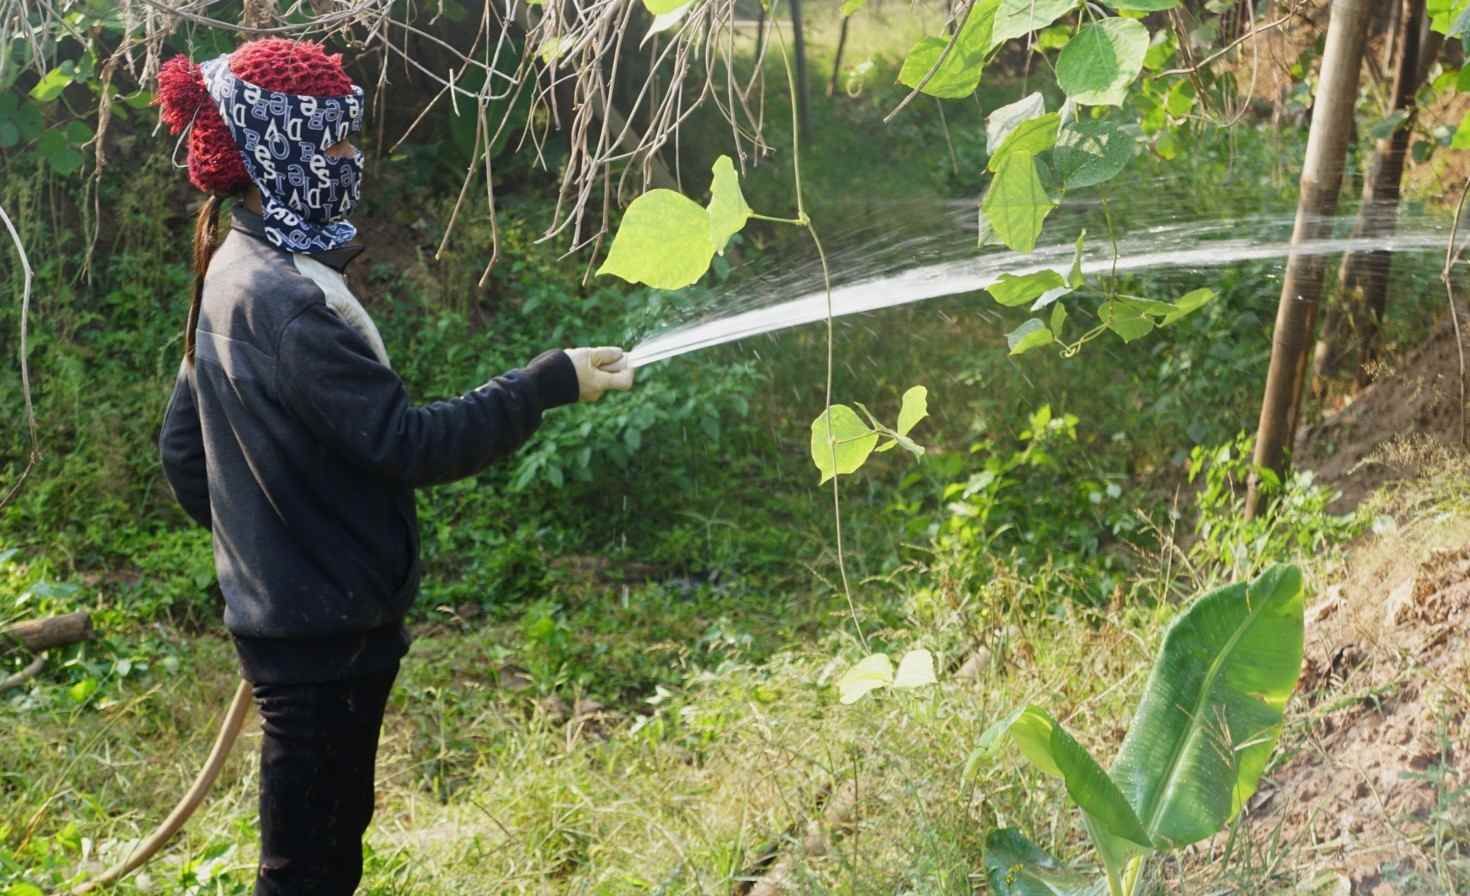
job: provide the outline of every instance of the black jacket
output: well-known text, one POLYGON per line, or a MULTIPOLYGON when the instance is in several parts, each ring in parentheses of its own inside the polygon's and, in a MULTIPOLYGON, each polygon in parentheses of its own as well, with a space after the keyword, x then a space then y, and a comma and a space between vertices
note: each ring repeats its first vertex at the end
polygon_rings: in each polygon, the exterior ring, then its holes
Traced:
POLYGON ((325 681, 378 671, 396 662, 408 648, 402 621, 418 590, 419 539, 413 489, 467 477, 517 449, 539 425, 543 410, 578 399, 576 372, 565 352, 553 351, 456 399, 415 407, 388 362, 376 332, 352 298, 339 274, 355 250, 300 257, 272 247, 261 236, 260 218, 237 208, 232 228, 209 264, 198 327, 195 364, 182 366, 163 425, 159 444, 165 476, 186 513, 212 531, 216 569, 226 605, 224 622, 236 641, 245 676, 256 683, 325 681))

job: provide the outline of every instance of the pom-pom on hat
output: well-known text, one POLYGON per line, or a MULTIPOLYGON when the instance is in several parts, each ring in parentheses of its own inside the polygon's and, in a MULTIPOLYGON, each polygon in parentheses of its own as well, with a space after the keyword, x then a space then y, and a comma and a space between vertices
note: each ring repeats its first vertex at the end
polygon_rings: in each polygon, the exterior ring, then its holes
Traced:
MULTIPOLYGON (((225 195, 239 193, 251 185, 237 146, 207 91, 199 66, 181 54, 167 61, 160 70, 158 93, 154 103, 160 107, 162 121, 174 135, 188 128, 188 170, 191 183, 202 191, 225 195)), ((229 56, 230 71, 239 78, 269 90, 308 96, 342 96, 352 91, 352 82, 343 69, 341 54, 328 54, 319 43, 280 39, 261 39, 244 44, 229 56)))

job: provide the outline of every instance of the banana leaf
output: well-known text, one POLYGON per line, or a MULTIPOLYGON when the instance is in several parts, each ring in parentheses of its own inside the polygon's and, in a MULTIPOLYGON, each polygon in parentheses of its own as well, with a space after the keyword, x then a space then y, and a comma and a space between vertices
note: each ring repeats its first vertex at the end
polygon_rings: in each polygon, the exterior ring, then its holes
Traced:
POLYGON ((1220 588, 1205 595, 1170 625, 1135 717, 1110 774, 1142 822, 1150 839, 1161 849, 1194 843, 1223 829, 1254 791, 1279 736, 1285 705, 1298 680, 1303 660, 1303 578, 1297 568, 1276 564, 1253 581, 1220 588))
POLYGON ((1106 880, 1095 873, 1089 876, 1065 868, 1051 856, 1025 838, 1016 828, 994 830, 986 839, 984 860, 988 879, 993 896, 1100 896, 1107 893, 1106 880))
POLYGON ((1044 710, 1034 705, 1015 712, 991 727, 981 738, 980 749, 994 751, 1002 740, 1010 740, 1040 771, 1063 780, 1069 795, 1087 815, 1089 823, 1094 829, 1126 843, 1118 843, 1118 849, 1125 853, 1133 849, 1149 850, 1151 843, 1137 816, 1118 787, 1087 750, 1044 710))

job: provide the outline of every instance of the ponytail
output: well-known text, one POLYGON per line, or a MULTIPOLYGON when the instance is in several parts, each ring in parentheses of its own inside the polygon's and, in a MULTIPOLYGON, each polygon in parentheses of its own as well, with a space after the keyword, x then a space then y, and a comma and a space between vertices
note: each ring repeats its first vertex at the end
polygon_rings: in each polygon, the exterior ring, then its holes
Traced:
POLYGON ((193 262, 195 275, 193 295, 186 322, 185 340, 185 359, 192 368, 195 359, 196 331, 198 324, 206 274, 209 263, 217 247, 217 238, 219 211, 222 196, 212 192, 200 209, 196 221, 193 250, 193 262))

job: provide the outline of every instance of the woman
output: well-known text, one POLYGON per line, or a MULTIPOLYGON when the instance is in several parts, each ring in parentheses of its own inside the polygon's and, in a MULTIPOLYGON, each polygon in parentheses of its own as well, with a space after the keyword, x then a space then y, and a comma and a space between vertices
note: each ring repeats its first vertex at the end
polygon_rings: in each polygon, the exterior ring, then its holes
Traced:
POLYGON ((417 592, 419 540, 413 488, 471 476, 527 441, 548 408, 631 388, 633 376, 618 348, 555 350, 458 398, 423 406, 411 404, 372 320, 351 292, 341 272, 359 251, 347 216, 361 195, 362 155, 349 141, 362 128, 363 93, 316 43, 258 40, 198 67, 181 56, 164 65, 158 84, 162 119, 175 134, 188 130, 190 180, 209 195, 197 219, 194 252, 196 282, 185 331, 185 356, 159 439, 165 476, 187 514, 212 531, 216 569, 226 605, 224 618, 262 718, 258 896, 332 896, 353 893, 362 876, 362 838, 373 811, 374 764, 384 705, 409 640, 402 621, 417 592), (236 196, 229 234, 215 247, 220 200, 236 196))

